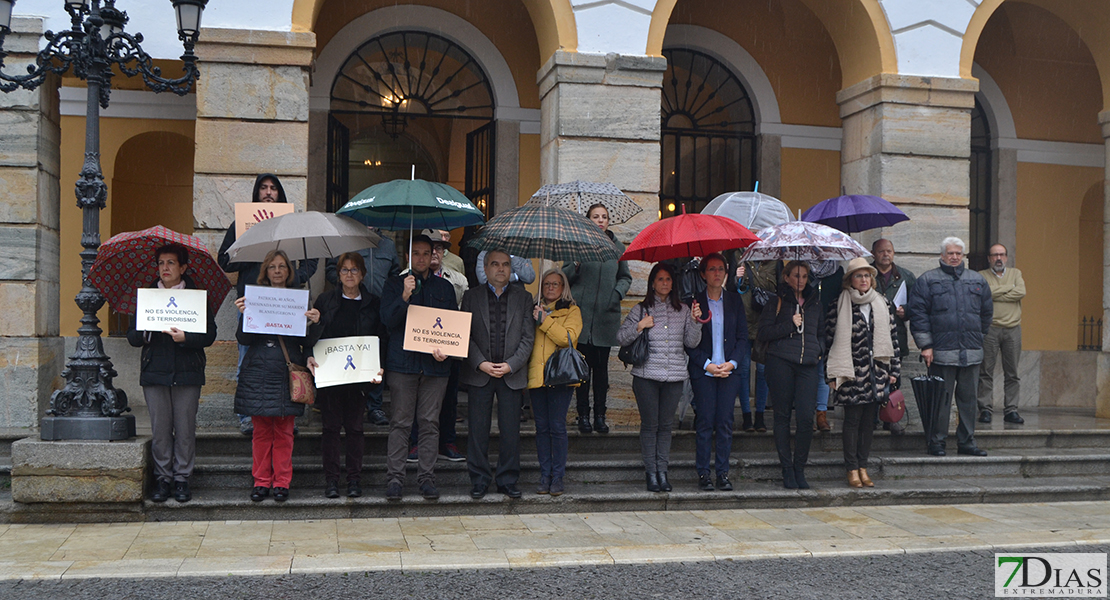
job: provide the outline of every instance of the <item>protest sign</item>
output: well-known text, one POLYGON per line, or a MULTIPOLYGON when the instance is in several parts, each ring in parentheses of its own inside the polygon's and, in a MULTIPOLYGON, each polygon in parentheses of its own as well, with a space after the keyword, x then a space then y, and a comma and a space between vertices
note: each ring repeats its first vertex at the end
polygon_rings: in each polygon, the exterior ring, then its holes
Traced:
POLYGON ((305 313, 308 309, 309 301, 309 290, 247 285, 245 289, 245 305, 243 329, 245 333, 260 334, 269 334, 298 337, 305 336, 307 324, 305 313))
POLYGON ((140 331, 154 331, 161 332, 174 327, 189 333, 207 333, 207 294, 206 290, 181 289, 140 288, 137 291, 136 329, 140 331))
POLYGON ((413 305, 408 308, 404 337, 403 350, 430 353, 438 347, 447 356, 466 358, 468 349, 472 315, 468 312, 430 308, 413 305))
POLYGON ((355 336, 350 337, 322 339, 315 345, 313 355, 318 364, 315 373, 315 383, 318 388, 354 383, 370 382, 379 378, 378 374, 380 369, 379 338, 372 336, 355 336))
POLYGON ((242 236, 244 232, 254 225, 268 219, 289 214, 294 212, 294 205, 287 203, 261 202, 249 202, 247 203, 235 203, 236 240, 242 236))

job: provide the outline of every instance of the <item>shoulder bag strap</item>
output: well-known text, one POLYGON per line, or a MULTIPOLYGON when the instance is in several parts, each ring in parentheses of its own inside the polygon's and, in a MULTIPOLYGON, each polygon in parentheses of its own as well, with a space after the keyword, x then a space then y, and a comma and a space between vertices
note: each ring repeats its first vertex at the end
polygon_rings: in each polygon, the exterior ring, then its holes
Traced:
POLYGON ((291 361, 282 337, 279 337, 279 344, 283 352, 288 370, 292 370, 291 367, 291 361))

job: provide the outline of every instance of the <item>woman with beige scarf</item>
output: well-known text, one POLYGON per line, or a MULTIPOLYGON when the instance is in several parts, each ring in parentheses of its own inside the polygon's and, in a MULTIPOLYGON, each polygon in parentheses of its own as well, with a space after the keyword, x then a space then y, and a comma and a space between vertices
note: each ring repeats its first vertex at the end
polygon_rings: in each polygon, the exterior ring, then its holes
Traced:
POLYGON ((844 407, 843 447, 849 486, 855 488, 874 486, 866 471, 877 412, 880 406, 888 401, 892 386, 898 379, 900 368, 897 336, 890 302, 873 288, 876 270, 863 257, 849 261, 843 282, 843 289, 836 304, 830 307, 825 323, 826 339, 830 340, 827 367, 828 384, 835 392, 835 403, 844 407))

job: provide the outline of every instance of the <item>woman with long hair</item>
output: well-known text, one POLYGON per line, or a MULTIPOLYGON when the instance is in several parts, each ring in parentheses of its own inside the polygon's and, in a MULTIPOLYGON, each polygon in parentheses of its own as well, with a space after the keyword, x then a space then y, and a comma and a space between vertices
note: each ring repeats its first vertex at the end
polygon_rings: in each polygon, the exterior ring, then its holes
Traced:
POLYGON ((686 348, 696 347, 702 339, 701 307, 695 302, 692 309, 680 302, 673 267, 659 262, 650 270, 648 292, 644 300, 632 308, 618 331, 617 338, 621 346, 630 344, 644 331, 648 331, 648 353, 646 363, 632 368, 633 389, 641 419, 640 438, 642 455, 646 473, 646 485, 648 492, 671 491, 667 473, 673 423, 677 407, 682 395, 684 381, 688 378, 686 348))
MULTIPOLYGON (((241 318, 236 336, 239 343, 248 347, 240 369, 234 404, 236 413, 251 416, 254 427, 252 442, 252 472, 254 483, 250 497, 253 502, 261 501, 272 492, 276 501, 283 502, 288 499, 292 473, 291 461, 293 445, 295 418, 303 415, 304 405, 291 401, 289 374, 285 356, 286 351, 291 362, 304 367, 315 343, 309 336, 301 337, 246 333, 241 318)), ((293 287, 292 265, 284 251, 274 250, 267 254, 261 265, 256 285, 275 287, 293 287)), ((314 308, 304 313, 310 323, 319 323, 319 311, 314 308)), ((245 311, 245 297, 241 297, 234 302, 241 312, 245 311)))
POLYGON ((830 344, 827 362, 827 374, 836 404, 844 407, 843 449, 849 487, 874 487, 866 470, 878 408, 887 401, 900 373, 899 347, 892 305, 873 285, 877 270, 861 257, 849 262, 842 285, 843 290, 838 299, 828 310, 825 331, 830 344))
POLYGON ((536 322, 535 340, 530 358, 528 385, 535 419, 537 456, 541 471, 537 493, 558 496, 565 491, 564 479, 568 450, 566 420, 573 388, 578 384, 549 386, 544 382, 544 368, 551 355, 558 350, 570 347, 577 341, 582 329, 582 314, 571 295, 566 276, 561 270, 553 269, 546 272, 541 279, 539 296, 533 315, 536 322))
POLYGON ((823 354, 824 332, 820 298, 816 289, 808 285, 810 270, 808 264, 802 261, 790 261, 783 270, 784 281, 779 285, 777 297, 769 301, 762 309, 757 340, 766 344, 765 372, 774 414, 773 433, 786 489, 810 488, 804 474, 812 439, 816 407, 817 385, 820 374, 819 361, 823 354), (795 449, 791 453, 790 426, 792 412, 796 412, 795 449))
MULTIPOLYGON (((627 263, 615 259, 600 262, 569 263, 562 268, 571 285, 571 293, 578 303, 583 317, 583 327, 577 346, 590 368, 589 378, 577 390, 577 425, 581 433, 609 433, 609 427, 605 420, 607 400, 609 359, 612 347, 618 345, 617 332, 621 323, 621 302, 628 291, 632 280, 627 263), (589 395, 592 388, 594 397, 593 406, 594 417, 591 424, 589 395)), ((610 222, 608 209, 601 203, 589 207, 587 217, 601 228, 613 243, 618 255, 623 254, 625 247, 608 229, 610 222)))

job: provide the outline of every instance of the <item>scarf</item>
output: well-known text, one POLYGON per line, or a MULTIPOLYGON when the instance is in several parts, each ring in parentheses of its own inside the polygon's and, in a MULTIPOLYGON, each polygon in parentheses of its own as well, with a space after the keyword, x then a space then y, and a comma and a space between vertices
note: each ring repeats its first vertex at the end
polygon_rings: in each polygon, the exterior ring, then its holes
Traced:
POLYGON ((836 379, 838 388, 842 385, 855 379, 855 371, 852 358, 852 306, 867 304, 871 306, 871 324, 876 335, 872 335, 874 360, 890 361, 894 354, 893 345, 890 335, 890 316, 885 298, 873 288, 862 294, 852 287, 841 292, 837 302, 837 320, 831 349, 828 356, 827 369, 827 376, 836 379))

